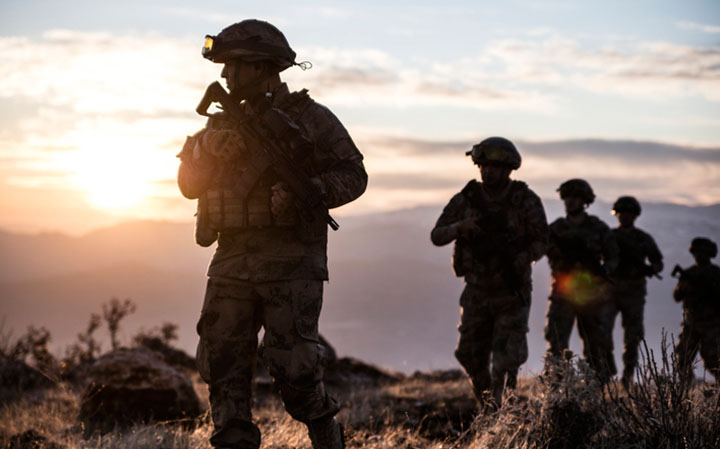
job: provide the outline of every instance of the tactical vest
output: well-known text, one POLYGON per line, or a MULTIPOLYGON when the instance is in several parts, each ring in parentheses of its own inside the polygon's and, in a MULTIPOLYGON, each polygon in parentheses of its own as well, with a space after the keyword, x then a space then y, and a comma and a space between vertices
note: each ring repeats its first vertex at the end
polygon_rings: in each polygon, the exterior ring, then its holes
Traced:
MULTIPOLYGON (((460 192, 467 202, 470 211, 462 218, 477 217, 480 222, 487 220, 483 227, 490 228, 485 231, 492 233, 503 233, 516 232, 513 238, 522 240, 526 238, 524 226, 516 226, 509 230, 509 222, 511 211, 516 211, 520 208, 529 189, 526 183, 513 180, 507 194, 499 201, 487 201, 483 194, 481 184, 472 179, 460 192)), ((455 242, 453 252, 453 268, 456 276, 460 277, 487 271, 485 267, 493 257, 499 257, 498 254, 479 255, 477 250, 473 250, 473 243, 459 237, 455 242)))
MULTIPOLYGON (((208 246, 215 242, 220 232, 234 232, 271 227, 295 228, 301 220, 293 207, 281 216, 275 217, 271 211, 271 188, 279 179, 271 167, 251 186, 237 186, 237 181, 247 163, 247 155, 238 154, 222 162, 218 173, 210 187, 198 200, 198 206, 196 216, 196 242, 202 246, 208 246)), ((290 93, 278 107, 299 125, 299 120, 303 113, 312 102, 305 89, 299 92, 290 93)), ((209 118, 207 127, 213 129, 233 129, 233 123, 215 118, 209 118)), ((307 161, 307 166, 298 167, 299 170, 310 170, 311 161, 307 161)))

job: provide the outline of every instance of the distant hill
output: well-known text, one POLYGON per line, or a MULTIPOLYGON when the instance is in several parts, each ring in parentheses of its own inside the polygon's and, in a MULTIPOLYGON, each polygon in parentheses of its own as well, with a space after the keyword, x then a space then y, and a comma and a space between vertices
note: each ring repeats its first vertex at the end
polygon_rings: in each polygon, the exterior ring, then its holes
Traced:
MULTIPOLYGON (((66 345, 84 327, 91 312, 97 312, 110 297, 131 298, 139 305, 136 313, 125 320, 125 339, 141 327, 149 328, 170 320, 180 325, 180 347, 193 352, 196 341, 194 327, 202 303, 206 267, 213 251, 194 245, 192 223, 134 222, 95 231, 77 238, 56 234, 22 235, 0 231, 0 294, 1 302, 0 317, 5 316, 5 329, 14 329, 17 336, 27 325, 46 326, 52 331, 56 348, 66 345)), ((455 367, 453 356, 459 316, 458 298, 464 284, 451 273, 451 245, 439 249, 430 243, 429 233, 444 205, 437 205, 387 213, 342 218, 340 231, 330 233, 329 253, 331 282, 327 285, 321 329, 340 352, 403 371, 455 367)), ((657 347, 662 327, 677 334, 681 318, 680 307, 671 300, 671 292, 675 281, 668 276, 674 263, 692 264, 687 249, 693 236, 704 235, 720 241, 720 206, 690 207, 667 204, 645 204, 638 225, 654 236, 667 258, 663 281, 650 280, 646 325, 650 345, 657 347)), ((545 344, 542 336, 549 284, 549 271, 544 258, 535 266, 533 302, 530 325, 530 370, 539 371, 545 344)), ((590 211, 614 227, 609 204, 594 204, 590 211)), ((562 213, 560 201, 544 201, 550 222, 562 213)), ((617 354, 622 345, 616 340, 617 354)), ((580 349, 574 336, 573 345, 580 349)))

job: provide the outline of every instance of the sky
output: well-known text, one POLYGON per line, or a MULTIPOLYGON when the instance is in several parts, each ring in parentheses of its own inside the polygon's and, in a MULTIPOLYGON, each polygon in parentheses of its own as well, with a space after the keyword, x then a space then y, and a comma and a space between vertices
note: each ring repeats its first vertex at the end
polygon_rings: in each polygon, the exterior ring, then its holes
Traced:
POLYGON ((36 1, 1 0, 0 5, 0 209, 0 228, 18 232, 59 232, 80 234, 95 228, 133 219, 191 221, 196 204, 180 196, 175 181, 178 153, 186 136, 204 127, 204 119, 193 112, 207 85, 219 77, 221 67, 200 57, 204 37, 246 17, 270 21, 283 31, 301 61, 312 61, 313 69, 291 68, 281 74, 292 90, 308 88, 312 97, 329 108, 342 120, 364 155, 370 179, 367 194, 332 215, 361 214, 445 202, 478 172, 463 153, 484 138, 500 134, 516 143, 523 157, 523 165, 512 177, 524 180, 543 198, 555 198, 557 185, 572 176, 588 179, 599 198, 608 201, 629 193, 644 201, 699 205, 720 203, 720 5, 715 1, 580 1, 550 0, 414 2, 344 1, 265 2, 235 1, 194 2, 172 1, 36 1))

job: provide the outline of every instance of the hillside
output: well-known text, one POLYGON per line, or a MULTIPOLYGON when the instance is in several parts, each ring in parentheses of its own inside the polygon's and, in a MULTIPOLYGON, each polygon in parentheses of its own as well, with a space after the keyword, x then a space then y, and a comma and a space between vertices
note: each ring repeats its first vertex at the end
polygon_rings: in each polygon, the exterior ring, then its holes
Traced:
MULTIPOLYGON (((201 304, 205 281, 204 270, 213 251, 193 245, 191 223, 135 222, 99 230, 80 237, 70 237, 56 234, 24 235, 0 232, 0 295, 5 327, 21 332, 26 325, 45 326, 54 334, 53 346, 59 348, 71 341, 90 315, 111 297, 132 298, 139 306, 124 334, 126 338, 140 327, 149 328, 167 320, 179 324, 179 346, 192 353, 196 342, 194 327, 201 304)), ((340 231, 330 234, 329 255, 331 280, 326 289, 321 331, 331 340, 341 354, 350 354, 383 366, 406 372, 457 367, 452 355, 457 336, 458 300, 463 283, 453 276, 450 266, 451 247, 436 248, 429 243, 429 232, 442 207, 438 205, 382 214, 342 218, 340 231)), ((666 204, 646 204, 638 225, 652 234, 665 254, 666 266, 663 281, 650 280, 646 324, 649 345, 657 349, 662 328, 677 334, 681 318, 680 307, 670 299, 674 281, 668 274, 674 264, 689 265, 692 259, 686 250, 692 237, 702 234, 720 241, 720 205, 705 207, 689 207, 666 204)), ((530 359, 525 368, 536 373, 540 368, 545 345, 542 335, 549 283, 549 271, 544 258, 535 266, 533 302, 530 324, 530 359)), ((612 225, 614 220, 607 204, 595 204, 590 211, 612 225)), ((553 221, 561 212, 560 202, 545 201, 548 218, 553 221)), ((573 337, 572 347, 578 349, 577 337, 573 337)), ((616 333, 616 347, 622 346, 616 333)))

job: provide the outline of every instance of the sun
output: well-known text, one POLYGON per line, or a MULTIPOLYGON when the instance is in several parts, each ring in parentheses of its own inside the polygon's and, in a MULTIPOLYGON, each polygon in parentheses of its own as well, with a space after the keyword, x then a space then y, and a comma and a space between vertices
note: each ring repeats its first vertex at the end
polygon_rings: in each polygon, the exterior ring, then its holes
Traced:
POLYGON ((107 211, 124 212, 137 208, 153 194, 153 183, 162 177, 162 171, 152 156, 155 153, 138 142, 127 139, 119 139, 112 141, 105 139, 100 145, 90 141, 72 153, 69 169, 71 182, 75 187, 84 192, 87 199, 93 207, 107 211))

